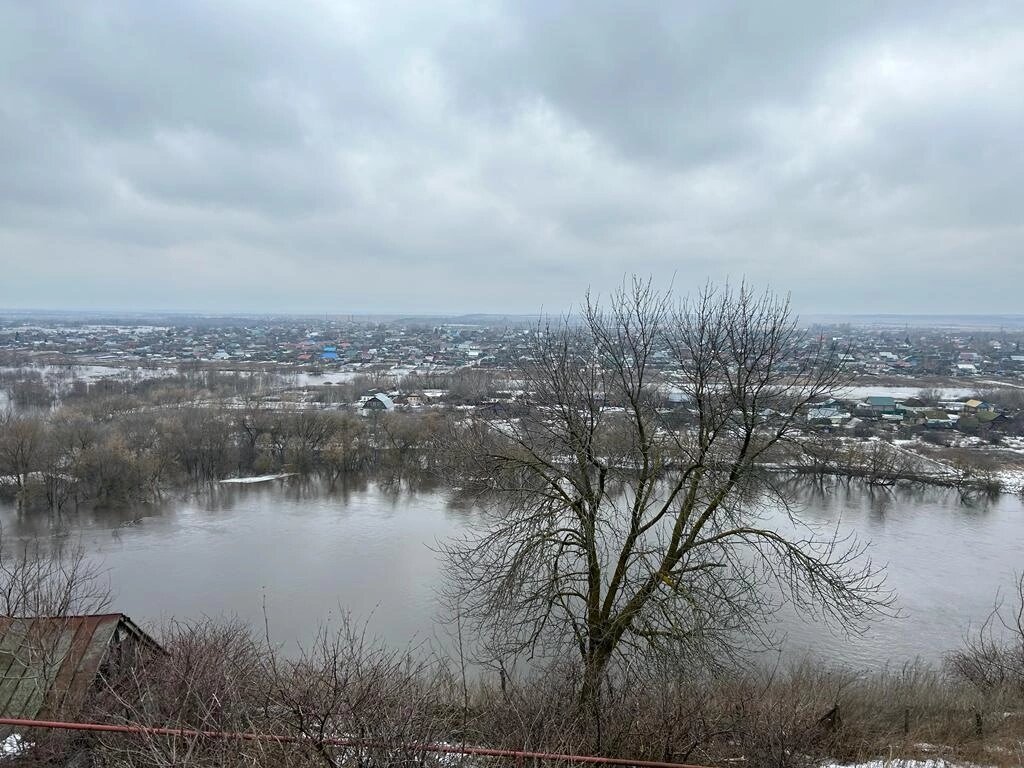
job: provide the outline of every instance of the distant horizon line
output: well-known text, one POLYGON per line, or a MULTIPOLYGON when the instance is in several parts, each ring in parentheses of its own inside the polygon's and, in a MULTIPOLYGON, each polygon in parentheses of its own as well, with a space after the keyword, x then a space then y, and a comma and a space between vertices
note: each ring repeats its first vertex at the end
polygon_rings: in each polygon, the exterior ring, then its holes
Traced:
MULTIPOLYGON (((536 312, 438 311, 366 311, 340 312, 305 312, 281 310, 258 311, 254 310, 221 312, 215 311, 174 309, 72 309, 39 307, 29 308, 0 307, 0 316, 11 315, 29 316, 46 314, 91 317, 117 315, 143 317, 173 316, 242 318, 251 317, 292 317, 311 318, 322 317, 333 318, 356 317, 413 317, 436 318, 467 317, 501 317, 532 318, 548 316, 552 313, 542 311, 536 312)), ((796 316, 804 318, 938 318, 991 318, 1024 319, 1024 313, 992 312, 794 312, 796 316)))

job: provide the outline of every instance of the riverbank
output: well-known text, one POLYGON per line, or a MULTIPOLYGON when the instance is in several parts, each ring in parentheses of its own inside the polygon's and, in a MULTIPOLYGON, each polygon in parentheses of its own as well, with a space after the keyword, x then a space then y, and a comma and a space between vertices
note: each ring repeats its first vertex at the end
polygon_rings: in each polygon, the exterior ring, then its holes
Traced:
MULTIPOLYGON (((953 765, 1020 766, 1024 752, 1024 675, 985 685, 950 666, 938 667, 922 663, 870 673, 840 665, 806 661, 761 670, 732 665, 713 669, 685 657, 620 667, 609 675, 597 709, 579 706, 580 679, 571 657, 525 671, 512 669, 469 680, 462 657, 434 655, 413 647, 394 648, 367 638, 365 627, 346 622, 337 632, 326 632, 297 659, 285 657, 258 632, 232 622, 207 620, 167 625, 157 635, 168 655, 154 659, 136 675, 134 686, 145 707, 134 707, 123 697, 99 697, 87 715, 92 720, 234 732, 271 733, 304 741, 314 754, 344 756, 323 743, 334 735, 356 735, 365 742, 359 753, 360 764, 387 764, 412 743, 436 743, 565 754, 588 754, 710 766, 742 765, 777 768, 891 764, 902 759, 953 765)), ((234 742, 216 764, 305 765, 302 750, 286 743, 271 747, 234 742)), ((113 765, 139 746, 139 741, 110 737, 97 742, 96 751, 113 765)), ((192 745, 195 760, 212 759, 225 747, 223 740, 200 740, 192 745)), ((423 753, 407 756, 418 765, 444 767, 454 758, 423 753)), ((141 742, 152 755, 167 755, 175 744, 154 737, 141 742)))

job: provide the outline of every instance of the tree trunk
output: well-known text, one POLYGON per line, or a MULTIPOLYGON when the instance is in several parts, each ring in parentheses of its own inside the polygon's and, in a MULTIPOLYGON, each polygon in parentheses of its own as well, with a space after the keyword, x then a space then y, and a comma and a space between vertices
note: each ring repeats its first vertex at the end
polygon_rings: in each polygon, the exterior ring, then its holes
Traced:
POLYGON ((600 754, 602 747, 602 722, 601 695, 602 685, 606 669, 611 657, 610 651, 601 646, 588 651, 584 658, 584 675, 580 698, 580 708, 593 718, 595 733, 595 754, 600 754))

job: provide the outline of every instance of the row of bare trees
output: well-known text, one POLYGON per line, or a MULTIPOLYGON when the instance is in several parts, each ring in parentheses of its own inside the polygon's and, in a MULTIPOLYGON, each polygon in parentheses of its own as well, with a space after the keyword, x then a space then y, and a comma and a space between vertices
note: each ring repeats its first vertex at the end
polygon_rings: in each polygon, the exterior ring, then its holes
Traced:
POLYGON ((785 469, 818 478, 833 477, 862 480, 872 487, 887 488, 930 485, 954 489, 965 500, 978 494, 999 495, 1003 486, 998 474, 990 464, 962 450, 951 450, 940 454, 942 460, 920 455, 883 440, 853 441, 838 439, 832 436, 810 435, 795 449, 783 453, 780 457, 785 469))
POLYGON ((233 475, 274 471, 325 473, 333 483, 344 474, 378 466, 427 468, 435 463, 443 424, 438 414, 386 413, 366 418, 344 411, 274 409, 254 398, 233 409, 212 404, 101 412, 66 407, 47 413, 0 412, 0 492, 5 491, 25 507, 42 506, 57 511, 89 503, 103 504, 156 499, 168 487, 213 481, 233 475))

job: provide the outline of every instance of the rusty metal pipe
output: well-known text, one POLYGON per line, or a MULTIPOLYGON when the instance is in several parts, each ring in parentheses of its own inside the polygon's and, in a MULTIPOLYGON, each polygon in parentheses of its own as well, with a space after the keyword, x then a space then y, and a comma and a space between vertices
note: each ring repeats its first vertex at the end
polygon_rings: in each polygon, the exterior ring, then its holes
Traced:
POLYGON ((328 738, 317 740, 294 736, 247 732, 237 732, 80 722, 51 721, 0 717, 0 724, 14 727, 177 737, 182 738, 212 738, 249 741, 258 741, 283 744, 311 742, 328 746, 344 747, 401 748, 414 751, 521 759, 528 758, 583 764, 630 766, 638 768, 709 768, 705 766, 678 763, 595 756, 577 755, 442 744, 409 742, 393 744, 361 739, 339 738, 328 738))

